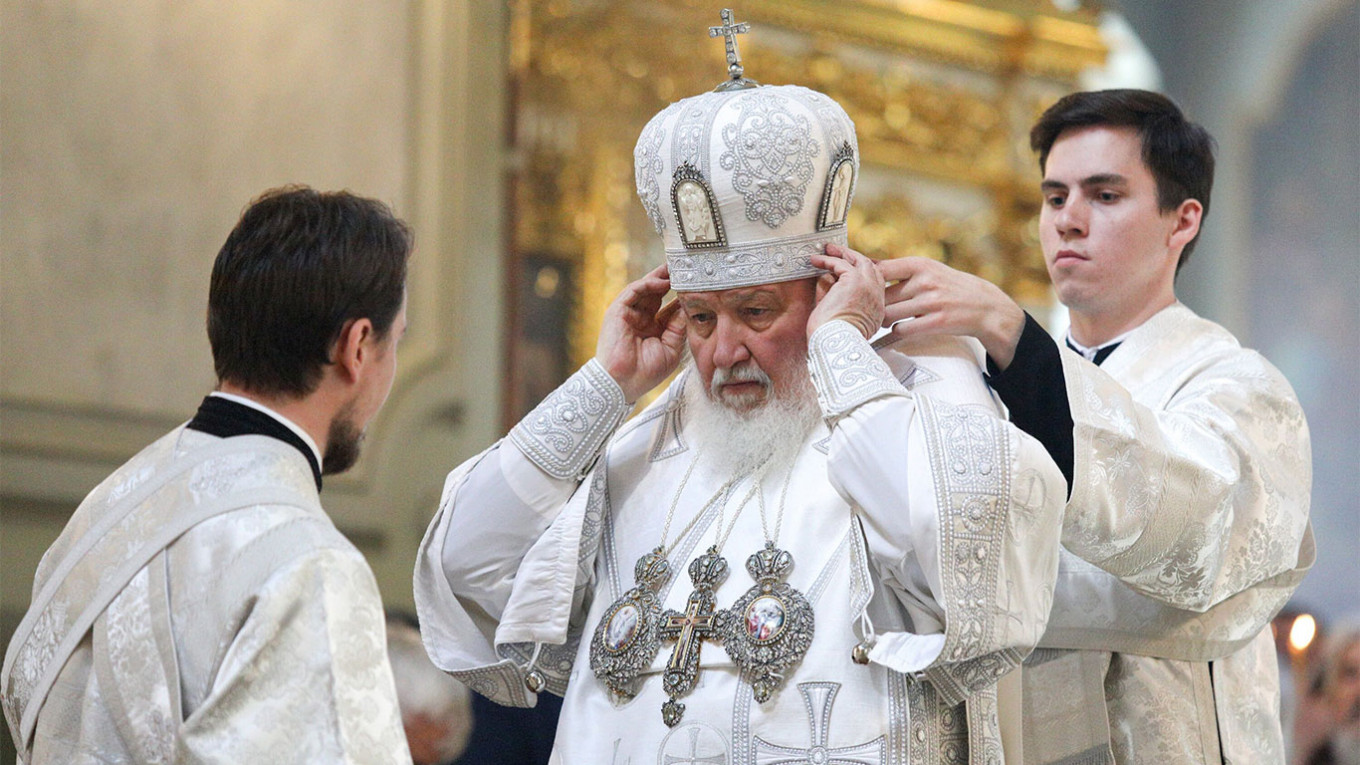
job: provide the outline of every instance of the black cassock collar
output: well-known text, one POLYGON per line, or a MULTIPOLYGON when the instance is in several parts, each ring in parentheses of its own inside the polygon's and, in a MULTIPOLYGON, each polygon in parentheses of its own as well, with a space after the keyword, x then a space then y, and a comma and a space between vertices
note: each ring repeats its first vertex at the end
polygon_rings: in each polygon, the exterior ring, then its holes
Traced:
POLYGON ((289 427, 267 413, 221 396, 210 396, 204 398, 194 417, 185 427, 223 438, 246 435, 263 435, 280 440, 298 449, 307 460, 312 471, 318 492, 322 489, 322 472, 313 449, 289 427))
MULTIPOLYGON (((1091 361, 1098 366, 1123 342, 1119 341, 1097 348, 1091 361)), ((1066 341, 1067 347, 1075 352, 1082 354, 1081 350, 1075 346, 1069 337, 1066 341)))

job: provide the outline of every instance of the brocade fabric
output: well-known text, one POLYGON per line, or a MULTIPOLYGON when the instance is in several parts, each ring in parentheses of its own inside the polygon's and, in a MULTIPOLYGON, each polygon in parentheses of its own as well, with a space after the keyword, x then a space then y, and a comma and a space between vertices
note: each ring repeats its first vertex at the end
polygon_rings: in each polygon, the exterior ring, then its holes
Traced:
MULTIPOLYGON (((1003 754, 996 681, 1028 652, 1043 630, 1051 602, 1064 483, 1042 446, 1002 420, 980 374, 976 349, 954 338, 876 352, 856 333, 823 347, 820 335, 811 353, 836 370, 868 374, 883 393, 835 411, 806 438, 793 463, 754 488, 750 476, 720 492, 731 475, 699 456, 704 445, 686 417, 688 395, 702 395, 690 369, 610 440, 592 471, 580 482, 553 477, 508 439, 454 470, 418 555, 414 589, 428 651, 436 664, 498 703, 527 707, 537 700, 524 683, 530 672, 541 674, 547 691, 565 696, 552 762, 566 765, 637 762, 769 763, 815 761, 873 763, 1001 763, 1003 754), (687 705, 682 722, 670 729, 662 722, 662 674, 672 650, 668 642, 641 674, 632 700, 615 699, 589 668, 589 640, 609 605, 632 586, 634 562, 659 542, 666 510, 678 493, 670 559, 674 573, 659 595, 664 607, 682 610, 692 587, 684 569, 732 524, 723 549, 731 572, 715 591, 719 608, 726 608, 754 584, 741 564, 762 545, 782 501, 786 504, 778 545, 796 561, 787 581, 811 602, 817 622, 809 650, 765 704, 754 700, 751 686, 718 642, 701 645, 697 687, 681 700, 687 705), (756 498, 733 516, 752 488, 762 496, 768 523, 762 524, 756 498), (868 665, 852 662, 852 651, 862 641, 871 646, 868 665)), ((846 400, 819 389, 822 401, 846 400)))
MULTIPOLYGON (((1175 303, 1136 328, 1100 367, 1065 349, 1060 350, 1074 426, 1074 481, 1064 521, 1062 560, 1051 622, 1041 644, 1045 648, 1096 651, 1108 657, 1103 678, 1104 707, 1086 706, 1086 714, 1109 719, 1107 755, 1122 763, 1283 762, 1278 679, 1268 626, 1313 561, 1314 551, 1308 520, 1311 468, 1307 423, 1293 391, 1282 375, 1256 352, 1241 347, 1230 332, 1175 303)), ((1042 709, 1075 690, 1043 677, 1063 677, 1062 658, 1052 657, 1025 670, 1027 717, 1038 720, 1042 709)), ((1031 753, 1062 748, 1030 743, 1059 733, 1026 724, 1026 761, 1031 753)), ((1065 733, 1087 727, 1074 722, 1065 733)))
POLYGON ((261 436, 225 439, 181 427, 157 441, 105 480, 86 499, 40 565, 35 578, 35 599, 60 577, 76 578, 33 620, 34 628, 7 665, 5 707, 13 730, 26 708, 37 710, 31 749, 20 745, 20 759, 34 765, 87 762, 200 763, 410 763, 385 650, 384 620, 377 586, 363 557, 335 528, 321 508, 309 464, 295 448, 261 436), (157 553, 110 599, 89 629, 72 634, 79 641, 65 650, 60 629, 76 610, 100 607, 98 600, 86 605, 99 584, 133 550, 146 543, 157 553), (157 534, 180 516, 212 502, 231 508, 198 523, 162 549, 154 543, 157 534), (120 499, 154 489, 109 532, 97 532, 120 499), (41 688, 41 677, 60 668, 45 697, 31 697, 19 710, 15 690, 41 688), (126 541, 80 555, 93 531, 102 539, 111 533, 126 541), (256 438, 260 448, 236 448, 225 456, 196 458, 256 438), (190 463, 188 470, 167 479, 166 466, 178 460, 190 463), (281 494, 288 502, 250 499, 281 494))

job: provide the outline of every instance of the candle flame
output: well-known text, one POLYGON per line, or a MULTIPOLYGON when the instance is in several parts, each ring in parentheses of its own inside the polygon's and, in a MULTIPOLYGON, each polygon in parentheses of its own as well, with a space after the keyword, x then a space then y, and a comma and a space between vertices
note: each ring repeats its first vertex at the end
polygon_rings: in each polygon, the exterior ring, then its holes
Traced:
POLYGON ((1289 646, 1294 653, 1301 653, 1308 648, 1316 637, 1317 627, 1314 617, 1309 614, 1300 614, 1292 623, 1289 634, 1289 646))

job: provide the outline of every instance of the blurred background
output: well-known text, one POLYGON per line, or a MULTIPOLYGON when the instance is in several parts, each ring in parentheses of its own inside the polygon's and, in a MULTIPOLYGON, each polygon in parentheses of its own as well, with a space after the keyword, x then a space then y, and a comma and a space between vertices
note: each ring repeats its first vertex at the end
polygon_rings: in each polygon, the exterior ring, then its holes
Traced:
MULTIPOLYGON (((632 148, 644 123, 667 103, 710 89, 726 76, 722 41, 707 37, 724 4, 691 0, 0 0, 0 647, 23 616, 38 559, 86 492, 142 446, 187 419, 214 382, 204 323, 208 276, 215 253, 248 200, 284 182, 351 190, 388 201, 416 230, 407 337, 395 388, 353 473, 328 481, 322 503, 372 564, 389 608, 410 611, 413 557, 447 470, 493 441, 591 354, 600 314, 618 289, 661 259, 661 246, 634 195, 632 148)), ((1037 248, 1038 170, 1026 140, 1032 119, 1064 93, 1093 87, 1143 87, 1167 93, 1217 138, 1219 165, 1211 216, 1177 287, 1184 303, 1223 324, 1281 368, 1299 393, 1312 428, 1318 562, 1277 624, 1288 715, 1346 702, 1344 636, 1360 600, 1360 205, 1360 4, 1353 0, 749 0, 726 3, 753 31, 739 40, 748 76, 767 84, 798 83, 836 97, 856 122, 864 166, 850 221, 851 245, 878 258, 925 254, 995 280, 1057 333, 1065 327, 1037 248)), ((0 761, 14 761, 7 735, 0 735, 0 761)))

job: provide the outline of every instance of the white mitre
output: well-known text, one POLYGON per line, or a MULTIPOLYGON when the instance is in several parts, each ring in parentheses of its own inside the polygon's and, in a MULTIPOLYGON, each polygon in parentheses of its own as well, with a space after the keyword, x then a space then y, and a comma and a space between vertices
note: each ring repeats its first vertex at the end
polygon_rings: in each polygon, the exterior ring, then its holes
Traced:
MULTIPOLYGON (((827 95, 799 86, 762 86, 743 77, 732 35, 727 35, 730 79, 713 91, 675 102, 651 119, 640 135, 634 154, 637 191, 647 214, 664 240, 672 287, 679 292, 713 291, 813 277, 825 273, 811 264, 811 254, 823 252, 826 243, 846 244, 846 222, 860 165, 854 125, 843 109, 827 95)), ((711 29, 712 36, 733 28, 725 11, 726 26, 711 29)))

